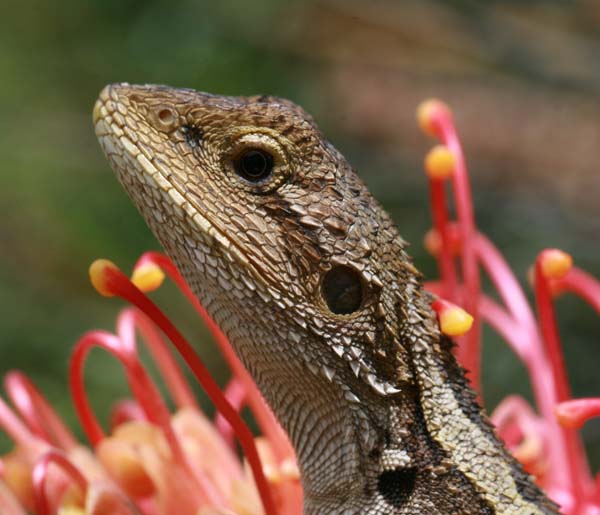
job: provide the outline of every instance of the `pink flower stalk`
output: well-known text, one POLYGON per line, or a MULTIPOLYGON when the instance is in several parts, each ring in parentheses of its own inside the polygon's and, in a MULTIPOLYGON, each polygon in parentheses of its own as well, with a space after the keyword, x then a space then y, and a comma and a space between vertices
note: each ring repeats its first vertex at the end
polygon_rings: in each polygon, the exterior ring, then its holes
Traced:
MULTIPOLYGON (((302 492, 294 453, 287 438, 227 340, 166 256, 151 251, 140 258, 130 279, 111 262, 99 259, 90 268, 91 281, 102 295, 120 297, 131 305, 119 313, 115 332, 89 331, 75 345, 69 369, 70 388, 77 414, 92 448, 80 445, 43 396, 23 373, 9 372, 4 385, 14 409, 0 399, 0 425, 15 443, 15 449, 0 459, 0 506, 5 514, 133 515, 302 514, 302 492), (146 294, 162 285, 165 274, 174 281, 210 330, 232 373, 223 392, 184 337, 146 294), (122 365, 133 398, 115 403, 109 430, 102 427, 89 403, 84 382, 84 364, 91 349, 98 347, 112 354, 122 365), (200 409, 163 335, 168 338, 217 408, 216 420, 210 420, 200 409), (145 343, 158 367, 175 408, 171 411, 138 356, 137 344, 145 343), (239 415, 247 405, 261 429, 261 436, 254 437, 239 415)), ((457 357, 468 370, 473 387, 480 388, 480 327, 485 322, 500 333, 527 368, 535 395, 536 411, 518 396, 509 396, 496 409, 491 418, 509 448, 567 515, 600 515, 600 482, 592 479, 577 431, 591 417, 600 415, 600 398, 571 399, 554 312, 553 297, 568 291, 579 295, 600 312, 600 282, 572 265, 571 256, 554 248, 543 251, 537 258, 533 278, 538 315, 536 319, 518 283, 497 249, 476 228, 466 167, 450 111, 441 101, 428 101, 419 108, 419 121, 426 132, 442 140, 426 157, 434 227, 426 236, 425 245, 437 259, 441 280, 428 283, 429 291, 439 296, 432 304, 443 332, 458 339, 457 357), (480 271, 487 273, 498 291, 501 304, 480 291, 480 271), (447 203, 448 183, 452 186, 456 216, 452 217, 447 203)))
POLYGON ((573 265, 571 256, 557 249, 546 249, 538 255, 534 267, 533 280, 537 311, 537 320, 515 277, 499 252, 488 239, 477 230, 474 220, 467 170, 450 109, 441 101, 431 100, 422 104, 417 112, 418 121, 426 133, 439 139, 442 144, 433 148, 425 159, 425 168, 429 179, 433 225, 425 240, 426 247, 437 259, 441 280, 427 284, 431 292, 442 297, 432 304, 438 313, 442 330, 450 335, 465 335, 458 338, 457 357, 468 372, 473 387, 480 392, 480 324, 487 323, 500 334, 527 368, 534 394, 537 411, 531 408, 523 398, 509 395, 494 411, 492 418, 499 434, 524 467, 559 505, 564 515, 588 515, 600 513, 600 483, 591 476, 581 440, 575 430, 591 418, 600 415, 600 398, 572 400, 553 305, 553 297, 568 291, 579 295, 600 313, 600 282, 573 265), (500 304, 480 291, 480 274, 482 270, 489 276, 501 299, 500 304), (464 311, 449 302, 464 307, 473 317, 473 328, 468 332, 470 323, 464 324, 464 311), (448 209, 447 190, 452 192, 456 214, 454 220, 448 209))

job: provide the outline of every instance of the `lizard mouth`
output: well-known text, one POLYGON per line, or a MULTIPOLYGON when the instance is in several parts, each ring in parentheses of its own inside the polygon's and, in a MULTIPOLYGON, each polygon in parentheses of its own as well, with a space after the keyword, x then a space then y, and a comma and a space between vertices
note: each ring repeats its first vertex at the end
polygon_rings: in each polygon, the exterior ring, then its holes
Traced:
MULTIPOLYGON (((102 108, 104 104, 104 101, 100 98, 98 98, 95 103, 93 108, 92 117, 94 126, 96 127, 97 123, 102 119, 102 108)), ((101 95, 102 97, 102 92, 101 95)))
MULTIPOLYGON (((167 216, 148 204, 153 201, 147 189, 149 187, 168 197, 166 201, 171 207, 170 211, 185 213, 193 222, 198 231, 204 238, 207 245, 218 248, 225 257, 240 264, 255 281, 270 289, 276 288, 275 283, 270 284, 268 271, 244 251, 243 247, 218 226, 186 191, 182 184, 155 164, 153 156, 143 151, 137 141, 133 128, 128 125, 125 116, 131 108, 124 103, 127 93, 145 86, 133 86, 126 83, 105 86, 95 103, 92 115, 96 133, 101 146, 119 180, 150 226, 154 228, 161 224, 167 216), (119 89, 125 90, 122 94, 119 89)), ((146 86, 153 89, 161 86, 146 86)))

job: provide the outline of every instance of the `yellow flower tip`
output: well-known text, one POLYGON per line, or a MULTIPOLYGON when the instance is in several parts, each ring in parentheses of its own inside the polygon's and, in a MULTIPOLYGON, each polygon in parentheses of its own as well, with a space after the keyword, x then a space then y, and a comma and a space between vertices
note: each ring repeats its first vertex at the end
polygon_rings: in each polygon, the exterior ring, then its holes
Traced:
POLYGON ((457 308, 450 309, 441 314, 440 319, 440 326, 443 333, 449 336, 461 336, 468 332, 471 328, 473 323, 473 317, 461 308, 455 307, 457 308))
POLYGON ((114 296, 107 283, 106 270, 109 269, 118 270, 118 267, 111 261, 104 259, 97 259, 89 266, 89 272, 90 280, 93 286, 101 295, 109 297, 114 296))
POLYGON ((544 448, 543 441, 539 435, 526 434, 521 442, 515 448, 511 449, 513 455, 523 466, 527 473, 537 478, 543 478, 547 471, 548 465, 544 448))
POLYGON ((543 446, 541 438, 533 435, 526 435, 518 446, 512 451, 515 458, 525 465, 540 459, 543 457, 543 446))
POLYGON ((438 299, 433 304, 433 309, 437 312, 441 331, 445 334, 454 337, 465 335, 471 328, 474 320, 472 316, 464 310, 456 305, 444 300, 438 299))
POLYGON ((62 495, 61 502, 61 506, 59 509, 58 515, 68 514, 69 515, 86 515, 83 506, 85 503, 85 494, 77 485, 73 484, 67 488, 66 492, 62 495))
POLYGON ((576 405, 574 408, 569 402, 565 402, 555 406, 554 411, 555 416, 560 426, 564 428, 577 430, 582 428, 587 418, 581 416, 581 413, 577 412, 576 405))
POLYGON ((442 243, 440 235, 438 231, 434 227, 433 229, 428 230, 424 238, 424 246, 427 251, 434 257, 438 256, 440 252, 442 247, 442 243))
POLYGON ((134 269, 131 280, 136 287, 145 292, 153 291, 159 288, 162 284, 165 278, 165 275, 162 269, 157 265, 150 262, 140 264, 134 269))
POLYGON ((422 131, 426 134, 432 136, 437 136, 435 119, 439 114, 441 112, 449 113, 451 111, 445 103, 437 99, 429 99, 420 104, 417 109, 417 121, 422 131))
MULTIPOLYGON (((431 228, 425 235, 423 243, 425 248, 433 257, 437 257, 440 253, 442 251, 443 245, 442 237, 436 228, 431 228)), ((448 245, 448 249, 451 256, 457 256, 461 254, 462 250, 462 236, 460 233, 460 228, 455 223, 451 223, 447 228, 448 245)))
POLYGON ((280 467, 280 471, 283 477, 288 480, 296 481, 300 481, 300 474, 299 469, 297 463, 295 459, 288 458, 282 461, 280 467))
POLYGON ((263 464, 263 472, 265 476, 268 481, 274 484, 279 484, 283 479, 280 472, 275 465, 268 464, 263 464))
POLYGON ((547 249, 541 252, 540 259, 541 269, 543 276, 547 279, 562 279, 572 267, 573 263, 571 255, 558 249, 547 249))
POLYGON ((453 174, 456 162, 454 155, 446 145, 437 145, 429 151, 425 158, 424 164, 426 173, 430 179, 439 180, 443 180, 449 178, 453 174))

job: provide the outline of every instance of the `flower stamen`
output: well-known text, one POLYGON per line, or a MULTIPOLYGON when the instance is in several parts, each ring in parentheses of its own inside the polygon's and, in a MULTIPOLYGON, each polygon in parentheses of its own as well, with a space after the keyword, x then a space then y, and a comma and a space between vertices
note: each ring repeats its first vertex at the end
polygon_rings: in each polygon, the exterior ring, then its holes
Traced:
MULTIPOLYGON (((480 289, 480 281, 476 256, 472 243, 475 236, 475 226, 470 187, 465 160, 453 119, 452 113, 446 104, 437 100, 428 100, 421 104, 417 111, 417 118, 421 127, 426 133, 439 139, 444 147, 444 152, 452 153, 451 180, 457 223, 459 229, 462 248, 460 263, 464 287, 459 289, 465 293, 459 297, 457 286, 457 274, 453 262, 448 225, 450 219, 448 212, 443 180, 438 178, 430 178, 430 196, 434 227, 441 237, 442 246, 437 259, 442 281, 443 296, 462 305, 467 312, 476 313, 480 289)), ((473 320, 471 329, 457 347, 457 356, 462 365, 467 369, 471 383, 475 390, 480 391, 480 336, 479 317, 473 320)), ((449 168, 450 159, 439 159, 446 164, 445 169, 449 168)))

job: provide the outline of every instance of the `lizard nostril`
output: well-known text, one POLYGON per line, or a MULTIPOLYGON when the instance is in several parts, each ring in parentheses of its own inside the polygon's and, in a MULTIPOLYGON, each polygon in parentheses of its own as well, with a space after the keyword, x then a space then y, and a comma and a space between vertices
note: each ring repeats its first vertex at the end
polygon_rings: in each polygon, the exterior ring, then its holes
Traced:
POLYGON ((171 124, 174 120, 174 116, 173 112, 169 109, 163 109, 158 112, 158 119, 162 122, 166 124, 171 124))
POLYGON ((170 132, 176 128, 178 121, 178 112, 169 106, 157 106, 149 111, 149 119, 156 129, 162 132, 170 132))
POLYGON ((414 489, 416 482, 417 470, 414 468, 396 468, 396 469, 384 471, 379 477, 378 484, 378 490, 388 503, 397 508, 399 508, 408 500, 414 489))

